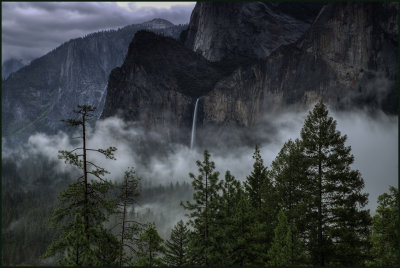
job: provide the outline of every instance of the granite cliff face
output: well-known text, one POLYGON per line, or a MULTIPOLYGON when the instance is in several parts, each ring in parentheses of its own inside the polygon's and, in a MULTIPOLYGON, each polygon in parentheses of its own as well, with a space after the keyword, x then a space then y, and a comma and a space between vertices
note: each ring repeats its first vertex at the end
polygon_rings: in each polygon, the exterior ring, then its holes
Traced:
POLYGON ((226 125, 232 122, 241 126, 253 126, 260 120, 262 113, 269 109, 274 109, 292 104, 307 106, 321 98, 333 108, 340 109, 347 109, 357 107, 372 110, 381 109, 387 113, 396 114, 398 107, 397 87, 396 83, 398 70, 397 55, 397 14, 398 6, 395 2, 390 4, 366 3, 338 3, 326 5, 321 11, 314 23, 301 39, 295 43, 281 47, 270 55, 265 61, 253 65, 247 68, 239 68, 229 77, 219 82, 213 90, 204 97, 204 106, 203 125, 214 124, 226 125))
POLYGON ((133 120, 142 122, 144 127, 148 128, 157 127, 157 131, 163 131, 168 140, 172 140, 176 138, 185 139, 187 132, 180 138, 180 132, 184 129, 188 130, 190 126, 194 102, 197 97, 207 94, 224 75, 226 70, 208 61, 201 56, 187 48, 181 43, 171 38, 162 36, 146 31, 139 31, 135 36, 130 45, 124 64, 120 67, 114 69, 111 73, 108 84, 106 101, 102 115, 103 118, 116 115, 126 120, 133 120))
POLYGON ((8 138, 26 137, 36 130, 47 132, 55 132, 65 126, 59 121, 72 116, 72 110, 79 104, 89 104, 98 107, 97 116, 101 114, 105 99, 107 82, 111 70, 122 64, 130 43, 134 35, 138 30, 145 29, 178 38, 185 26, 175 26, 166 20, 156 19, 143 24, 131 25, 118 30, 94 33, 82 38, 78 38, 65 43, 46 55, 31 62, 31 64, 12 74, 2 84, 2 136, 8 138))
POLYGON ((274 50, 283 45, 292 43, 298 40, 310 26, 322 5, 318 4, 292 3, 288 4, 280 3, 265 3, 261 2, 239 3, 223 3, 199 2, 193 11, 188 29, 181 34, 187 47, 200 54, 210 61, 217 61, 227 58, 265 58, 274 50))
POLYGON ((276 4, 250 3, 198 3, 193 11, 188 30, 181 33, 180 44, 174 40, 151 36, 154 54, 137 48, 146 43, 144 35, 135 37, 123 66, 112 71, 103 117, 115 115, 118 108, 125 120, 143 121, 148 128, 167 129, 168 140, 188 141, 196 97, 201 96, 198 112, 198 126, 203 129, 209 127, 217 131, 233 127, 257 127, 265 112, 295 105, 306 107, 321 98, 335 109, 365 108, 371 110, 381 109, 390 114, 397 113, 398 102, 396 82, 398 69, 397 56, 397 25, 398 3, 330 3, 323 6, 298 5, 297 9, 303 8, 304 13, 296 13, 293 6, 276 4), (177 128, 186 128, 178 134, 177 128))

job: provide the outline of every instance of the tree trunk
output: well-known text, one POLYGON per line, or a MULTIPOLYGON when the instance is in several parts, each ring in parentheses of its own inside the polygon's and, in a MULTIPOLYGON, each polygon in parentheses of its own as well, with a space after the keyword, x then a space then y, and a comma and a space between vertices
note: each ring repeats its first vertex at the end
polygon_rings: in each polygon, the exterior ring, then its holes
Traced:
MULTIPOLYGON (((319 257, 320 261, 319 265, 324 267, 324 248, 322 236, 323 234, 322 225, 322 146, 323 145, 319 144, 318 149, 319 149, 318 164, 318 189, 319 193, 318 208, 318 239, 319 257)), ((320 132, 320 137, 321 135, 321 130, 320 132)))
POLYGON ((126 178, 125 183, 125 194, 123 204, 123 211, 122 220, 121 237, 121 242, 120 247, 121 245, 120 260, 120 266, 122 266, 123 251, 124 239, 125 224, 126 212, 127 195, 128 181, 126 178))
POLYGON ((88 206, 88 178, 87 180, 88 174, 87 170, 86 147, 86 131, 85 126, 86 116, 86 112, 85 110, 82 116, 82 120, 83 146, 83 159, 84 179, 84 184, 85 188, 84 197, 84 202, 85 206, 84 208, 85 232, 89 243, 89 233, 88 231, 89 227, 88 206))

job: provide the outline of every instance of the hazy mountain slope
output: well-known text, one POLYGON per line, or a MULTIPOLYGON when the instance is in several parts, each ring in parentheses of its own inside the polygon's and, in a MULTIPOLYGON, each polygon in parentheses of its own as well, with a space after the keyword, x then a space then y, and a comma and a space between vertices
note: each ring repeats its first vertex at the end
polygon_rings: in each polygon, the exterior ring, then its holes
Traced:
POLYGON ((2 66, 2 79, 4 80, 12 73, 19 70, 20 69, 24 66, 27 65, 21 60, 20 60, 12 58, 3 63, 2 66))
POLYGON ((132 25, 116 30, 94 33, 82 38, 73 39, 65 43, 44 56, 35 60, 31 64, 12 74, 2 85, 2 135, 9 138, 25 137, 35 130, 52 132, 64 127, 59 120, 72 116, 72 110, 79 104, 90 104, 98 107, 97 114, 100 115, 104 103, 105 93, 108 77, 112 69, 121 65, 125 57, 130 42, 137 30, 146 29, 177 38, 185 26, 173 26, 170 22, 160 19, 156 19, 142 24, 132 25))

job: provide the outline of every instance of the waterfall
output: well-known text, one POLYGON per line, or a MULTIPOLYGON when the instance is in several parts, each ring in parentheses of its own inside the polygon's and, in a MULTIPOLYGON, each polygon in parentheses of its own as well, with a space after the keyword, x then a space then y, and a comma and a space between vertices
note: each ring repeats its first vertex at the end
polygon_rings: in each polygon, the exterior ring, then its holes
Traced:
POLYGON ((191 138, 190 148, 192 149, 194 145, 195 139, 196 124, 197 114, 197 110, 199 98, 196 99, 196 100, 194 112, 193 117, 192 127, 191 138))

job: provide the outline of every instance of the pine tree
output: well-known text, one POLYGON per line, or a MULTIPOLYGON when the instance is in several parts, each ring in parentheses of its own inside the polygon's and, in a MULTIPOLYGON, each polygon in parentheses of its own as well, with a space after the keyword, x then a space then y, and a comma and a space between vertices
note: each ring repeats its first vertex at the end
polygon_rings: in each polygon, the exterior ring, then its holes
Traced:
MULTIPOLYGON (((289 224, 292 228, 291 232, 292 238, 292 246, 295 246, 295 239, 301 239, 305 245, 307 237, 308 223, 309 221, 308 216, 310 213, 309 208, 311 207, 310 190, 310 186, 311 186, 307 177, 307 165, 303 153, 303 148, 300 140, 296 139, 293 143, 292 139, 285 143, 278 155, 271 165, 271 176, 274 180, 278 206, 279 207, 285 210, 285 215, 287 216, 289 224)), ((290 251, 292 263, 290 265, 306 264, 307 262, 305 253, 296 252, 293 247, 290 251)))
POLYGON ((183 266, 187 264, 187 251, 189 236, 189 231, 181 219, 175 226, 172 230, 169 241, 168 239, 165 244, 166 249, 165 251, 164 262, 169 266, 183 266))
POLYGON ((56 253, 59 248, 67 248, 64 253, 66 257, 59 259, 59 264, 62 266, 79 266, 83 265, 87 263, 94 263, 95 253, 91 249, 86 246, 88 243, 87 238, 84 231, 85 230, 82 217, 79 213, 77 213, 72 224, 72 229, 69 233, 64 233, 62 239, 58 240, 57 243, 54 243, 49 247, 48 252, 52 252, 56 253))
POLYGON ((250 203, 253 221, 249 227, 252 237, 247 246, 250 250, 248 251, 253 255, 249 258, 252 259, 252 265, 264 265, 267 260, 267 256, 266 254, 272 240, 275 223, 276 207, 276 199, 274 195, 274 190, 267 167, 265 167, 258 146, 256 146, 253 157, 255 161, 253 165, 253 170, 244 183, 245 191, 250 203))
POLYGON ((218 265, 229 266, 244 266, 253 263, 252 257, 253 255, 248 245, 251 240, 252 235, 250 227, 252 224, 254 219, 252 218, 250 202, 245 194, 242 184, 231 175, 229 171, 227 171, 222 186, 222 192, 218 207, 217 221, 215 233, 217 233, 216 238, 217 242, 215 244, 218 246, 214 249, 219 252, 219 260, 218 265))
POLYGON ((303 260, 305 255, 303 243, 302 242, 297 235, 293 235, 294 230, 297 234, 295 225, 291 224, 285 214, 284 209, 281 209, 278 214, 277 219, 277 225, 274 230, 274 237, 271 246, 268 250, 268 256, 269 258, 268 265, 273 266, 286 266, 305 265, 298 260, 303 260))
POLYGON ((235 227, 233 222, 235 211, 235 206, 238 201, 238 191, 240 188, 240 182, 238 181, 227 171, 225 175, 225 179, 221 183, 221 193, 216 200, 217 211, 215 217, 215 225, 210 226, 210 230, 213 235, 212 237, 211 250, 214 254, 212 260, 213 265, 231 265, 231 261, 233 261, 230 257, 235 246, 236 240, 235 227))
POLYGON ((384 193, 378 197, 378 206, 375 214, 372 220, 372 232, 370 238, 370 242, 372 246, 370 252, 372 260, 367 262, 368 265, 377 266, 390 266, 397 267, 399 263, 399 237, 398 233, 399 227, 399 193, 397 188, 391 186, 389 189, 389 193, 384 193))
POLYGON ((242 187, 239 192, 239 200, 235 207, 236 212, 233 217, 233 225, 236 226, 235 234, 237 235, 236 240, 236 245, 233 250, 231 257, 232 261, 232 265, 237 266, 248 266, 254 264, 253 253, 252 248, 248 246, 250 245, 254 235, 252 232, 252 225, 254 221, 251 204, 250 203, 247 196, 242 187))
POLYGON ((217 209, 218 194, 221 187, 221 183, 218 178, 219 172, 214 171, 215 167, 215 163, 210 160, 210 155, 207 150, 204 153, 204 160, 196 162, 200 174, 196 177, 192 172, 188 175, 193 179, 192 183, 194 191, 193 198, 193 202, 180 203, 184 208, 191 212, 188 214, 189 220, 189 225, 194 229, 190 234, 190 259, 191 264, 200 265, 212 265, 212 259, 215 253, 212 250, 213 233, 210 232, 211 226, 215 224, 217 209))
POLYGON ((253 170, 251 173, 251 175, 246 178, 245 189, 248 194, 251 204, 256 210, 261 210, 262 206, 262 192, 263 184, 265 184, 268 178, 268 172, 266 167, 264 166, 262 157, 261 157, 259 148, 256 145, 255 150, 253 157, 255 161, 253 165, 253 170))
POLYGON ((291 251, 293 247, 292 240, 291 228, 289 224, 286 216, 282 208, 278 214, 278 223, 274 231, 274 238, 271 246, 268 251, 268 255, 269 259, 268 264, 272 266, 288 266, 293 264, 293 261, 291 251))
POLYGON ((139 241, 139 235, 144 225, 136 221, 128 218, 128 207, 132 207, 137 201, 139 194, 138 186, 139 184, 139 180, 137 177, 136 179, 135 170, 131 168, 125 171, 123 183, 122 182, 116 204, 116 213, 120 221, 117 226, 120 226, 119 240, 120 246, 118 256, 119 254, 119 266, 131 263, 131 258, 128 256, 132 254, 126 254, 126 250, 128 250, 135 255, 136 251, 137 244, 139 241))
POLYGON ((113 211, 113 203, 111 199, 107 198, 107 194, 112 188, 111 183, 104 179, 104 175, 109 172, 88 159, 88 151, 92 151, 97 152, 103 155, 108 159, 114 159, 115 147, 110 147, 106 149, 91 149, 87 147, 86 141, 87 137, 86 130, 87 121, 94 115, 95 107, 84 105, 73 111, 81 117, 78 119, 71 119, 65 120, 69 125, 82 127, 82 147, 78 147, 70 151, 59 151, 59 158, 65 160, 65 162, 82 170, 82 174, 75 183, 70 184, 67 189, 61 192, 58 197, 59 201, 59 206, 54 212, 51 221, 53 227, 61 229, 61 234, 59 238, 52 243, 44 255, 46 257, 57 255, 61 263, 90 266, 91 265, 112 265, 114 260, 103 258, 108 255, 103 250, 109 251, 110 247, 114 246, 118 247, 117 241, 103 225, 113 211), (75 242, 71 238, 78 234, 81 234, 86 237, 81 239, 79 243, 75 242), (108 242, 107 246, 101 244, 105 241, 108 242), (75 255, 69 254, 76 251, 75 255), (79 226, 83 225, 83 230, 79 226))
POLYGON ((350 154, 351 148, 345 146, 346 135, 342 136, 340 132, 336 130, 336 122, 333 118, 328 116, 328 110, 321 100, 309 114, 301 131, 301 137, 304 148, 304 155, 307 160, 307 177, 312 185, 311 194, 313 205, 309 216, 312 226, 309 239, 314 264, 322 266, 327 264, 356 265, 363 262, 369 223, 369 211, 361 209, 367 204, 368 195, 361 193, 364 183, 359 171, 349 168, 354 161, 354 157, 350 154))
POLYGON ((163 239, 159 235, 153 224, 141 234, 137 253, 138 259, 135 264, 135 266, 147 266, 151 267, 156 266, 163 266, 164 264, 162 260, 161 256, 164 252, 165 249, 163 245, 163 239))

